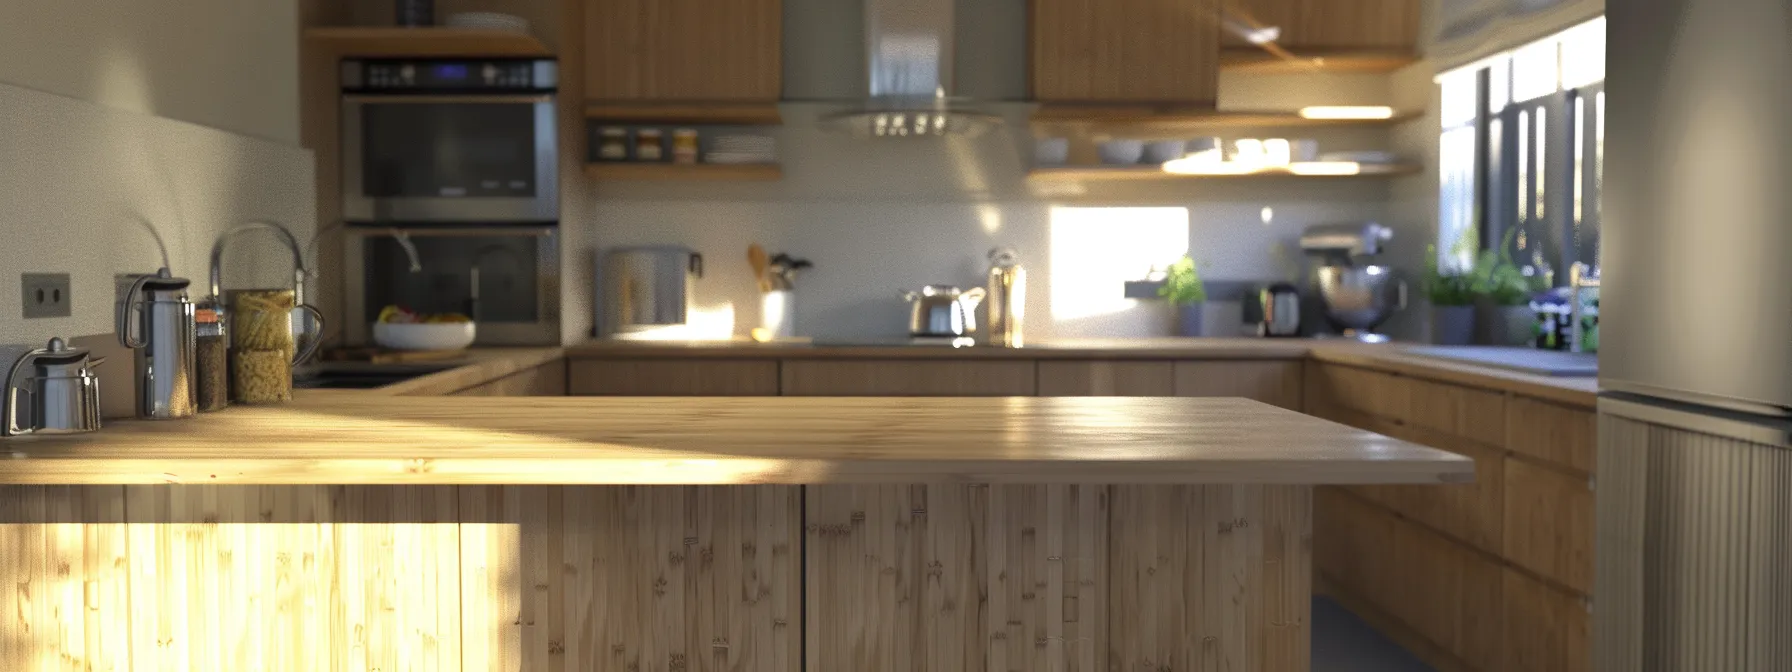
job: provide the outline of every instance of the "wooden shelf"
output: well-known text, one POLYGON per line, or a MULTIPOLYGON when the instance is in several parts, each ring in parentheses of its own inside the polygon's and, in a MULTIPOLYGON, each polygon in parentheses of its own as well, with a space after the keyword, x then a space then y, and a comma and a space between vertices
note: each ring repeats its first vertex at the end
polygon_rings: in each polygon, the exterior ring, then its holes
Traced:
POLYGON ((588 104, 585 111, 587 119, 625 124, 741 125, 749 126, 778 125, 782 123, 780 111, 775 103, 617 103, 601 102, 588 104))
POLYGON ((682 164, 660 163, 588 163, 585 167, 585 174, 594 179, 608 181, 633 180, 655 180, 770 181, 781 179, 782 175, 781 167, 777 164, 682 164))
POLYGON ((529 34, 504 31, 435 27, 320 27, 305 29, 305 40, 323 45, 342 56, 441 57, 445 56, 520 57, 552 57, 554 53, 541 40, 529 34))
POLYGON ((1072 181, 1117 181, 1215 179, 1231 180, 1246 179, 1301 179, 1330 180, 1356 178, 1381 178, 1419 174, 1422 170, 1422 166, 1411 164, 1366 164, 1361 166, 1358 173, 1345 175, 1318 175, 1296 174, 1283 169, 1271 169, 1258 172, 1235 174, 1186 174, 1168 173, 1153 165, 1127 166, 1063 166, 1035 168, 1027 174, 1030 180, 1072 181))
POLYGON ((1323 72, 1385 73, 1394 71, 1418 61, 1419 57, 1412 52, 1393 50, 1302 50, 1291 58, 1271 53, 1259 47, 1235 47, 1223 49, 1220 58, 1220 66, 1223 71, 1257 74, 1281 74, 1323 72))
POLYGON ((1223 111, 1142 105, 1100 105, 1076 106, 1050 105, 1041 107, 1030 117, 1033 126, 1060 127, 1076 127, 1086 132, 1098 132, 1104 129, 1121 130, 1138 130, 1143 129, 1176 130, 1255 127, 1294 128, 1356 126, 1391 126, 1418 118, 1417 113, 1398 113, 1387 119, 1308 119, 1293 111, 1223 111))

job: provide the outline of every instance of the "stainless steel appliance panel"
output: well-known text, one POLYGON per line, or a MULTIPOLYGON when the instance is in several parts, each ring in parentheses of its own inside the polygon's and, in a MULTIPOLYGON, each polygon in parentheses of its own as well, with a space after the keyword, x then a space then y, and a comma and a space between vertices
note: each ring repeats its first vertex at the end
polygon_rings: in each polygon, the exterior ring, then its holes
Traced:
POLYGON ((1602 672, 1673 672, 1699 670, 1792 670, 1792 577, 1785 572, 1792 559, 1792 447, 1792 424, 1648 401, 1602 398, 1599 403, 1593 639, 1594 668, 1602 672))
POLYGON ((1630 0, 1610 7, 1607 32, 1607 151, 1603 201, 1600 387, 1778 416, 1792 412, 1792 225, 1792 126, 1786 121, 1792 98, 1784 73, 1792 70, 1792 34, 1787 31, 1788 0, 1630 0))

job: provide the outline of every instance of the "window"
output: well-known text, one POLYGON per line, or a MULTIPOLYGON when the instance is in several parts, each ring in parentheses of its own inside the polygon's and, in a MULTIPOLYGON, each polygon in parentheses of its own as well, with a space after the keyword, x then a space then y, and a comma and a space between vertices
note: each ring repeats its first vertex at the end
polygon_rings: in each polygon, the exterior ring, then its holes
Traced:
POLYGON ((1447 269, 1465 269, 1478 251, 1504 245, 1518 264, 1560 286, 1567 282, 1569 266, 1579 262, 1598 267, 1599 193, 1603 172, 1605 19, 1599 18, 1499 55, 1440 75, 1440 160, 1439 265, 1447 269))

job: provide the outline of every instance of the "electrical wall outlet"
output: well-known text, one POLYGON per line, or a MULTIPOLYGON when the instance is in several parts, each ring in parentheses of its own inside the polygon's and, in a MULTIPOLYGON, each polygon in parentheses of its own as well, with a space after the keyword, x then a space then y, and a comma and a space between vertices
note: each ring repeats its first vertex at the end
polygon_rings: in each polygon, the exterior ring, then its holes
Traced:
POLYGON ((39 318, 68 317, 72 315, 72 300, 70 275, 66 273, 23 273, 21 277, 23 319, 39 318))

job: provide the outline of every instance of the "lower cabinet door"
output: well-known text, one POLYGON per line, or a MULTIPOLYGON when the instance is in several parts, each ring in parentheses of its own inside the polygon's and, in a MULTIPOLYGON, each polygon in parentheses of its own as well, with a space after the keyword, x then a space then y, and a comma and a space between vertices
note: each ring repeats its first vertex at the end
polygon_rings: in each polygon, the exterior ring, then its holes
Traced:
POLYGON ((775 360, 748 359, 744 360, 713 359, 667 360, 573 359, 568 364, 570 394, 574 396, 776 396, 779 392, 779 363, 775 360))
POLYGON ((1303 409, 1302 362, 1293 360, 1283 361, 1267 360, 1263 361, 1180 361, 1175 364, 1174 395, 1188 397, 1243 397, 1297 411, 1303 409))
POLYGON ((884 359, 880 360, 785 360, 782 365, 782 394, 789 396, 1034 396, 1037 390, 1035 361, 978 361, 911 359, 884 359))
POLYGON ((1581 672, 1591 669, 1590 630, 1591 615, 1585 601, 1578 596, 1545 584, 1516 570, 1507 569, 1504 574, 1503 622, 1507 669, 1528 672, 1581 672))

